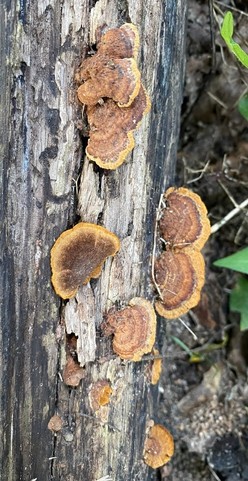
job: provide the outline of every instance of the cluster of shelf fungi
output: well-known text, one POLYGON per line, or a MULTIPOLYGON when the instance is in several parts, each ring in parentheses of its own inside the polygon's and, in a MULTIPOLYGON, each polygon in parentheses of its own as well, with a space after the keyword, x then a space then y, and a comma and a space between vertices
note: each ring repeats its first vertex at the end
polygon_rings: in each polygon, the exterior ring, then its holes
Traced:
MULTIPOLYGON (((158 351, 154 348, 156 332, 156 313, 167 319, 176 318, 184 314, 198 303, 205 276, 205 265, 201 251, 210 233, 210 227, 205 206, 199 196, 186 189, 172 187, 164 194, 158 222, 154 229, 159 230, 159 256, 153 259, 153 280, 157 293, 154 310, 153 303, 146 299, 137 297, 130 300, 129 305, 120 310, 111 309, 104 318, 101 331, 107 336, 113 336, 112 349, 121 359, 136 362, 141 361, 143 354, 152 353, 154 358, 150 374, 150 381, 153 385, 158 382, 161 370, 161 359, 158 351)), ((123 26, 105 31, 99 29, 97 33, 97 53, 83 61, 76 75, 79 101, 85 105, 89 128, 89 138, 86 150, 87 157, 102 168, 113 170, 122 164, 134 146, 133 132, 137 129, 143 117, 150 109, 150 100, 142 83, 136 60, 139 46, 139 37, 137 28, 132 24, 124 24, 123 26)), ((108 257, 117 255, 120 248, 120 241, 116 235, 100 225, 81 222, 72 228, 62 233, 52 248, 51 253, 52 284, 57 295, 64 299, 69 299, 75 296, 79 287, 100 276, 104 262, 108 257)), ((151 420, 148 427, 143 456, 146 463, 153 468, 158 468, 169 461, 174 451, 173 437, 165 427, 151 420)), ((89 397, 90 404, 94 412, 111 402, 112 389, 109 380, 102 380, 94 383, 90 388, 89 397)), ((63 374, 63 381, 70 386, 78 386, 83 376, 83 367, 70 356, 67 361, 63 374)), ((54 433, 62 428, 62 420, 57 414, 51 418, 48 426, 54 433)))

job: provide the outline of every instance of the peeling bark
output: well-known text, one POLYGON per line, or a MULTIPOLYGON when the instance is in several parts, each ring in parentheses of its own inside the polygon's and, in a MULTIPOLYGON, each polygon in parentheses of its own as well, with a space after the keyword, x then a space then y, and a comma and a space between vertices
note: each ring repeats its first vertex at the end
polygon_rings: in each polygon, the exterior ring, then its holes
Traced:
MULTIPOLYGON (((136 296, 155 297, 151 282, 151 259, 156 211, 160 195, 173 180, 175 164, 183 79, 186 2, 182 0, 146 0, 99 0, 95 2, 88 0, 46 0, 18 3, 10 0, 1 5, 1 97, 0 101, 1 155, 0 214, 1 218, 1 268, 0 400, 0 456, 2 481, 57 480, 95 481, 107 475, 115 481, 153 480, 157 476, 144 463, 142 457, 147 419, 156 418, 157 402, 157 388, 150 385, 146 375, 146 362, 134 363, 121 361, 112 354, 110 341, 101 336, 99 328, 104 313, 115 304, 123 305, 136 296), (112 27, 128 21, 137 24, 141 38, 141 46, 138 60, 143 82, 152 99, 152 109, 135 135, 136 147, 125 163, 114 172, 103 171, 84 158, 81 136, 77 127, 82 110, 75 97, 74 72, 95 40, 95 28, 105 23, 112 27), (106 261, 101 277, 79 291, 77 301, 71 300, 64 306, 54 293, 50 283, 49 253, 54 241, 61 232, 75 223, 79 217, 84 221, 101 223, 121 238, 121 250, 115 258, 106 261), (85 377, 78 388, 72 389, 63 383, 60 374, 65 363, 65 330, 78 336, 78 355, 85 366, 85 377), (89 401, 89 387, 94 381, 109 380, 113 392, 109 405, 103 406, 98 414, 92 411, 89 401), (50 418, 56 413, 63 419, 63 428, 55 437, 47 427, 50 418), (96 354, 94 346, 94 331, 96 327, 96 354)), ((158 331, 158 340, 162 346, 161 333, 158 331)))

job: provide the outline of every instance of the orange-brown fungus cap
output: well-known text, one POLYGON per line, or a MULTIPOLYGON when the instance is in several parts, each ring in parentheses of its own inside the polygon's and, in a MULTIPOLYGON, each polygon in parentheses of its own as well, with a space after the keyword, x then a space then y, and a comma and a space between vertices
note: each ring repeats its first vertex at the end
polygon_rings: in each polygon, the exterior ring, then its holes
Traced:
POLYGON ((103 227, 93 224, 81 222, 74 227, 62 233, 55 243, 51 251, 52 283, 57 294, 64 299, 72 298, 76 293, 80 285, 85 284, 92 278, 99 277, 104 262, 108 256, 114 256, 121 246, 118 237, 103 227))
POLYGON ((174 441, 172 436, 168 430, 164 426, 156 424, 151 427, 149 431, 148 436, 145 441, 144 452, 144 457, 145 463, 149 466, 154 469, 158 468, 169 462, 174 453, 174 441))
POLYGON ((132 58, 115 59, 97 53, 93 56, 83 61, 80 72, 80 78, 85 81, 78 89, 78 98, 83 104, 90 105, 95 105, 103 98, 110 98, 117 102, 119 106, 126 107, 130 105, 138 94, 140 89, 140 73, 138 69, 136 61, 132 58))
POLYGON ((108 333, 114 332, 113 347, 114 352, 124 359, 135 361, 140 361, 143 355, 151 351, 155 341, 156 329, 156 315, 152 305, 150 302, 142 298, 134 298, 129 302, 129 306, 119 311, 109 313, 106 320, 105 327, 106 325, 105 332, 108 333))
POLYGON ((188 249, 183 251, 164 251, 155 263, 155 277, 162 299, 157 301, 155 305, 157 312, 162 316, 169 319, 176 318, 185 313, 199 302, 202 287, 203 287, 205 275, 205 265, 203 257, 200 252, 188 249))
POLYGON ((207 215, 207 209, 199 196, 186 188, 174 188, 172 187, 167 190, 164 197, 167 205, 163 212, 159 225, 160 233, 164 240, 172 246, 185 247, 189 245, 201 250, 210 235, 210 224, 207 215))
MULTIPOLYGON (((158 382, 159 381, 162 369, 162 359, 160 358, 155 358, 152 363, 151 372, 151 384, 156 385, 158 382)), ((157 349, 153 349, 151 353, 155 356, 159 356, 160 353, 159 352, 157 349)))
POLYGON ((100 41, 97 46, 98 53, 114 58, 136 58, 137 56, 139 45, 139 34, 136 26, 130 23, 126 23, 119 28, 114 28, 109 30, 101 37, 100 41))
POLYGON ((73 387, 77 387, 79 384, 81 380, 85 375, 85 372, 84 368, 80 366, 78 362, 74 360, 72 356, 68 356, 66 364, 63 371, 63 380, 65 384, 70 386, 73 387))
POLYGON ((96 382, 91 385, 89 394, 90 402, 92 409, 95 411, 99 410, 101 406, 104 406, 110 403, 110 397, 112 393, 112 389, 108 380, 101 380, 96 382))
POLYGON ((107 169, 115 169, 123 163, 128 154, 134 148, 134 139, 133 132, 138 126, 143 117, 150 109, 150 100, 143 86, 142 85, 139 94, 130 106, 124 109, 119 107, 113 100, 106 100, 103 105, 98 105, 87 109, 90 129, 88 145, 86 150, 87 157, 95 162, 101 167, 107 169))
POLYGON ((56 415, 55 415, 53 416, 52 416, 48 424, 48 429, 52 431, 57 432, 61 430, 63 425, 63 422, 60 416, 56 415))

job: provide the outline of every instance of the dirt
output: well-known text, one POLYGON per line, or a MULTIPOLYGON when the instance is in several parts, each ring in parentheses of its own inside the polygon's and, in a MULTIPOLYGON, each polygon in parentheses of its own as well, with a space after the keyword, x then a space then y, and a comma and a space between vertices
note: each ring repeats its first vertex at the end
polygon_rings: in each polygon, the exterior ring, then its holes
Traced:
MULTIPOLYGON (((211 236, 204 250, 207 270, 205 286, 200 304, 183 319, 194 333, 196 338, 177 320, 165 325, 167 344, 164 354, 163 376, 160 389, 160 417, 175 437, 175 454, 170 463, 163 467, 160 472, 162 481, 209 481, 216 480, 225 481, 248 480, 248 437, 247 433, 248 403, 247 367, 248 363, 248 331, 239 332, 239 315, 229 311, 229 294, 238 276, 233 271, 213 267, 214 260, 228 255, 248 245, 248 211, 244 209, 211 236), (182 344, 193 351, 189 356, 182 344)), ((234 15, 236 41, 248 52, 248 1, 229 0, 212 2, 189 0, 186 74, 182 113, 180 147, 178 155, 177 186, 184 185, 200 195, 206 204, 212 226, 220 221, 238 204, 247 199, 248 175, 248 124, 238 111, 237 103, 248 87, 248 72, 228 50, 219 33, 223 15, 229 9, 234 15), (212 5, 212 23, 209 5, 212 5)))

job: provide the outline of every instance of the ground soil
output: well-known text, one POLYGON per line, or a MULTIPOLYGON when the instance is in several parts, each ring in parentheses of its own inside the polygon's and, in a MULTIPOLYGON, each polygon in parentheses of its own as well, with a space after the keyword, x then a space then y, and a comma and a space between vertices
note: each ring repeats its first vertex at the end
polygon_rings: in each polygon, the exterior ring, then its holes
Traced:
MULTIPOLYGON (((248 362, 248 331, 239 332, 239 315, 229 311, 229 294, 237 279, 237 275, 231 271, 214 267, 213 261, 235 252, 248 244, 248 211, 243 210, 212 236, 204 249, 207 269, 206 281, 200 305, 183 318, 198 337, 193 337, 178 320, 167 323, 165 327, 167 345, 164 354, 163 374, 160 390, 160 417, 174 435, 176 448, 172 461, 161 469, 161 480, 166 481, 207 481, 218 480, 225 481, 248 480, 248 436, 247 432, 248 406, 247 368, 248 362), (177 344, 180 340, 198 355, 197 359, 192 358, 177 344)), ((211 225, 215 224, 234 208, 234 203, 240 204, 248 197, 248 124, 238 111, 237 105, 240 98, 248 90, 248 72, 229 52, 219 34, 219 26, 226 11, 231 10, 234 16, 236 40, 248 52, 248 5, 246 0, 201 1, 189 0, 186 75, 181 127, 180 149, 178 155, 177 186, 184 185, 201 195, 208 209, 211 225)))

